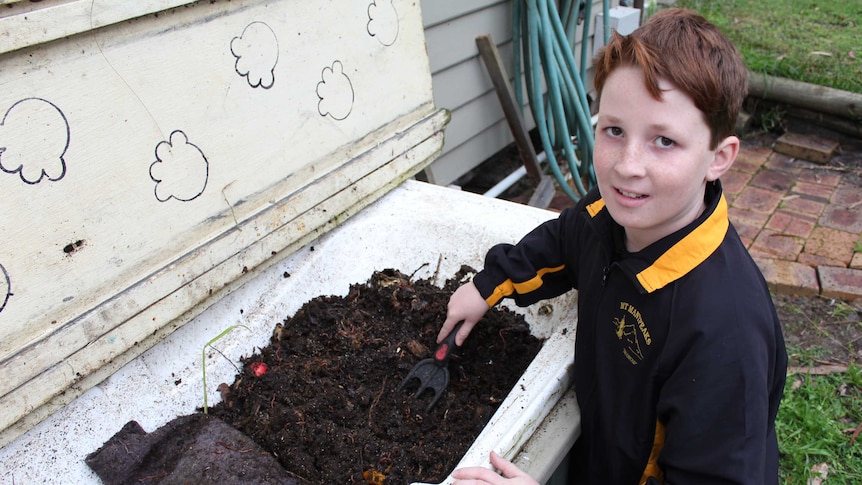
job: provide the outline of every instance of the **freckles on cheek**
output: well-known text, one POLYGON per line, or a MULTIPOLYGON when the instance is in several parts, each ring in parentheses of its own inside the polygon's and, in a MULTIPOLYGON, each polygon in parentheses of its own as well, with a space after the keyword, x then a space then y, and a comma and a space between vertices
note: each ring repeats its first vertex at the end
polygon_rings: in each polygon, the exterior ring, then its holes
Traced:
POLYGON ((600 150, 596 148, 593 155, 593 166, 598 183, 601 184, 602 180, 612 165, 612 155, 606 150, 600 150))

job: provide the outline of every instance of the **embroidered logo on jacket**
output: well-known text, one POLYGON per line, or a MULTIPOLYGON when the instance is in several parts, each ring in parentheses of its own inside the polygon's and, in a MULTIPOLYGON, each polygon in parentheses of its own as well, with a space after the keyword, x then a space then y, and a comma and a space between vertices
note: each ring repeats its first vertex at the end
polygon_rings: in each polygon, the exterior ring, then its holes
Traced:
POLYGON ((648 329, 642 318, 640 311, 627 302, 620 302, 620 310, 623 312, 621 316, 613 319, 616 335, 623 345, 623 354, 632 364, 636 365, 644 359, 644 348, 650 346, 652 342, 648 329))

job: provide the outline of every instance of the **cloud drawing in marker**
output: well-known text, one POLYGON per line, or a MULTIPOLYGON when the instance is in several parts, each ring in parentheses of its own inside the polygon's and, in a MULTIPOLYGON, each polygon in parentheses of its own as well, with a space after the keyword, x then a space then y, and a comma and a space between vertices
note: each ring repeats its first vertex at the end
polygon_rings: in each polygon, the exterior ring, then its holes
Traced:
POLYGON ((12 174, 18 173, 23 182, 30 184, 37 184, 45 178, 54 181, 62 179, 67 171, 64 156, 69 144, 70 131, 67 119, 60 109, 49 101, 39 98, 25 98, 12 105, 6 112, 0 124, 0 170, 12 174))
POLYGON ((267 90, 274 85, 274 72, 278 57, 279 46, 276 35, 268 25, 262 22, 252 22, 243 31, 239 37, 235 37, 231 40, 230 47, 232 53, 236 59, 235 68, 238 75, 245 77, 252 88, 262 87, 267 90))
POLYGON ((323 116, 329 115, 336 120, 343 120, 349 115, 352 109, 354 98, 354 93, 352 85, 348 76, 343 73, 343 67, 341 61, 334 61, 331 67, 324 68, 322 72, 322 80, 317 85, 316 93, 319 99, 318 108, 319 113, 323 116))
POLYGON ((1 313, 8 301, 10 296, 12 296, 11 289, 11 285, 8 273, 1 263, 0 266, 0 311, 1 313))
POLYGON ((367 31, 370 36, 376 37, 379 42, 385 46, 392 46, 397 38, 399 27, 398 15, 392 0, 374 0, 368 7, 367 11, 369 20, 367 26, 367 31))
POLYGON ((154 189, 156 200, 164 202, 172 198, 182 201, 189 201, 198 197, 205 189, 208 178, 208 162, 202 151, 194 144, 189 143, 188 138, 184 132, 179 129, 171 133, 169 141, 162 141, 155 148, 156 161, 150 165, 150 178, 157 183, 154 189))

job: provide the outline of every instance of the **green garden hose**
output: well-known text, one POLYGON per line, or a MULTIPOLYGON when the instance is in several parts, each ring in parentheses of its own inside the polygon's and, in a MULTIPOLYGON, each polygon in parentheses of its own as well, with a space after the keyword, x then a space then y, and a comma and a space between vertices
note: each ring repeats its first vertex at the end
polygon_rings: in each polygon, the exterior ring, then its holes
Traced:
MULTIPOLYGON (((560 187, 572 200, 577 201, 596 183, 592 163, 594 135, 585 87, 592 1, 587 0, 581 12, 580 0, 561 0, 562 17, 554 0, 515 0, 513 11, 513 48, 516 71, 523 64, 529 105, 551 170, 560 187), (585 20, 582 30, 580 68, 575 62, 576 31, 581 18, 585 20), (557 161, 557 153, 566 159, 574 186, 568 183, 557 161)), ((514 81, 515 94, 519 106, 523 106, 523 88, 520 75, 516 75, 514 81)), ((603 0, 605 43, 609 35, 609 0, 603 0)))

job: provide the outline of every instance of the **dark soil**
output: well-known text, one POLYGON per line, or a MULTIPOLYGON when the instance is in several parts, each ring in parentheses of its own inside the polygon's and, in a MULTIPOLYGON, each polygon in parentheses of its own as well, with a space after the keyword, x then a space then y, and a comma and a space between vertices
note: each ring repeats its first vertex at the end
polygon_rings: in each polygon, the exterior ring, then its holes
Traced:
POLYGON ((451 377, 448 389, 429 413, 430 391, 415 399, 416 380, 399 393, 395 390, 417 361, 433 356, 435 338, 445 317, 449 295, 473 271, 465 268, 442 289, 424 280, 415 281, 393 269, 375 273, 367 283, 352 285, 347 297, 321 296, 306 303, 296 314, 275 325, 270 345, 244 360, 242 370, 233 384, 220 386, 224 401, 208 411, 251 437, 260 446, 273 454, 295 479, 306 484, 344 484, 371 483, 384 476, 387 484, 406 484, 415 481, 439 483, 449 475, 539 350, 542 342, 531 336, 522 315, 493 308, 449 360, 451 377), (266 364, 266 372, 257 377, 252 369, 261 369, 260 363, 266 364))
POLYGON ((803 367, 829 365, 846 366, 851 364, 862 368, 862 301, 845 301, 817 296, 800 297, 791 295, 775 294, 773 298, 784 332, 791 367, 803 367))

